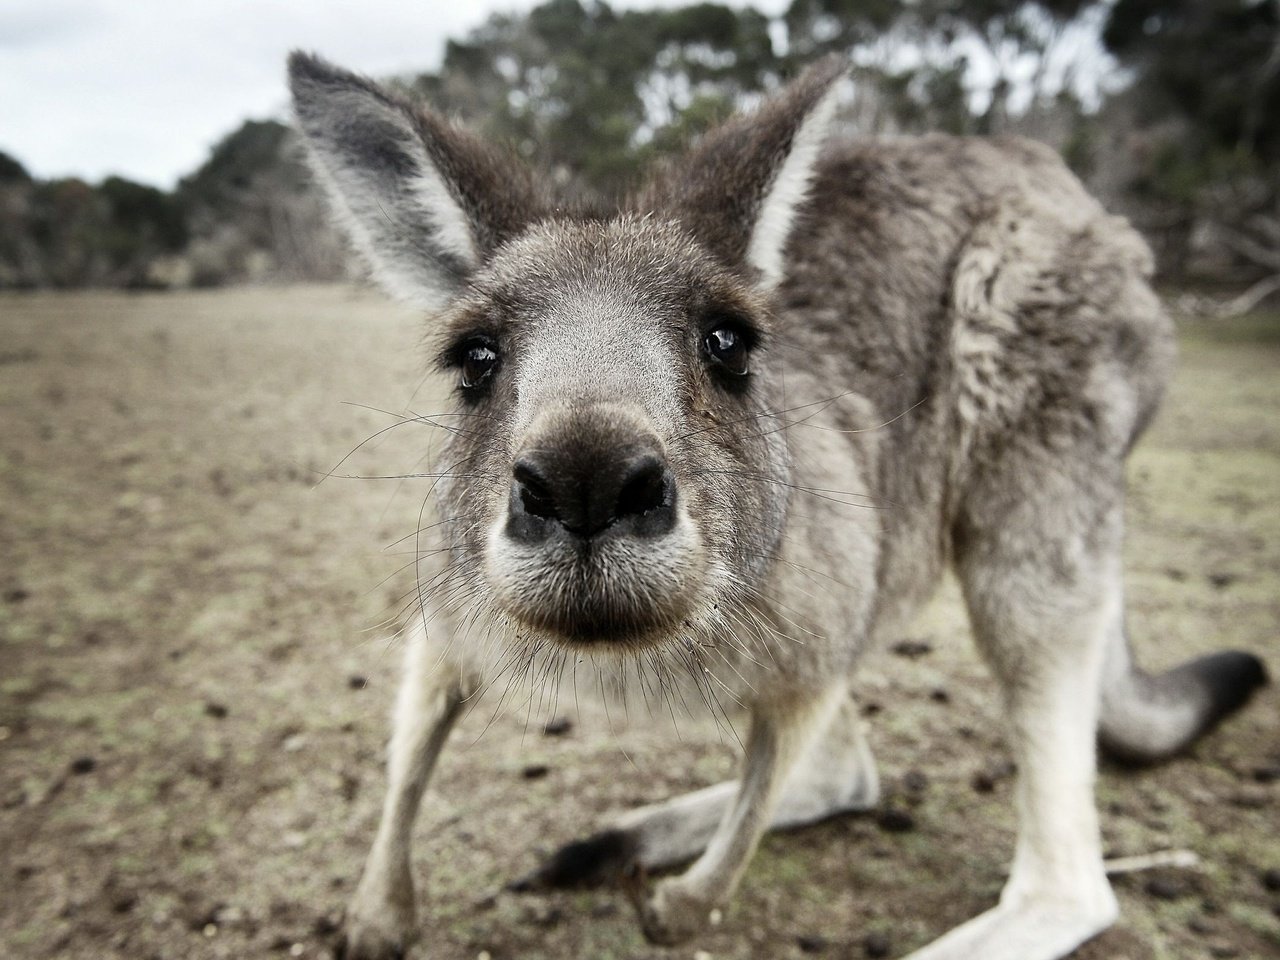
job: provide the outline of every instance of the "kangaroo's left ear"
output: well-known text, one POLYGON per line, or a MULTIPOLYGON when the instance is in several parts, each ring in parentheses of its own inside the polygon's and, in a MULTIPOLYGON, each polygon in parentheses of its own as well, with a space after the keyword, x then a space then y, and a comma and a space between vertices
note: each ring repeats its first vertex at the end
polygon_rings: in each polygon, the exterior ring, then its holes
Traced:
POLYGON ((785 275, 784 254, 798 210, 807 200, 818 154, 828 135, 837 103, 839 82, 847 73, 847 62, 834 55, 818 62, 753 113, 736 117, 712 132, 687 156, 678 161, 643 193, 639 201, 645 208, 665 210, 678 217, 695 236, 731 264, 755 268, 765 286, 774 287, 785 275))

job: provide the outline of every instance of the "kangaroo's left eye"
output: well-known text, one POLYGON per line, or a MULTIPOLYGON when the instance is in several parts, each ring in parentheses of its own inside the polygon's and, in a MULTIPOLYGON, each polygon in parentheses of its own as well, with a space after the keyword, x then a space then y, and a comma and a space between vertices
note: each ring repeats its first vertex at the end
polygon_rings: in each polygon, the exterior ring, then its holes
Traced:
POLYGON ((708 358, 719 366, 726 372, 736 376, 745 376, 749 371, 749 353, 747 341, 740 332, 729 326, 723 326, 714 329, 703 338, 703 349, 708 358))
POLYGON ((492 373, 498 364, 499 356, 494 346, 485 342, 473 342, 463 350, 461 369, 461 383, 464 388, 473 388, 483 383, 492 373))

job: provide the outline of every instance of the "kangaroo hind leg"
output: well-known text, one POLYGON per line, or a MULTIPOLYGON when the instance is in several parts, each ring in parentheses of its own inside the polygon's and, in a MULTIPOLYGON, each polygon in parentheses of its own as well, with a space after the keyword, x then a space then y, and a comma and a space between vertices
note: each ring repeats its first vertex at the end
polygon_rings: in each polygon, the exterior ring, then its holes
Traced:
POLYGON ((1112 924, 1119 909, 1104 872, 1099 826, 1093 792, 1096 768, 1096 738, 1104 660, 1111 628, 1121 611, 1119 469, 1106 477, 1094 473, 1084 484, 1059 471, 1030 482, 1028 470, 1018 478, 1004 477, 990 487, 995 496, 963 516, 957 539, 957 565, 975 636, 1001 687, 1018 777, 1015 789, 1018 829, 1013 866, 998 905, 915 953, 909 960, 1058 960, 1112 924), (1011 489, 1021 494, 1011 505, 1008 495, 1011 489))
MULTIPOLYGON (((599 833, 561 848, 532 874, 516 883, 517 888, 589 886, 624 875, 637 866, 653 871, 686 862, 703 853, 739 792, 738 780, 721 783, 623 813, 612 820, 599 833)), ((786 829, 806 825, 840 813, 870 809, 878 802, 880 789, 877 771, 854 700, 844 695, 818 738, 797 758, 785 781, 768 829, 786 829)))

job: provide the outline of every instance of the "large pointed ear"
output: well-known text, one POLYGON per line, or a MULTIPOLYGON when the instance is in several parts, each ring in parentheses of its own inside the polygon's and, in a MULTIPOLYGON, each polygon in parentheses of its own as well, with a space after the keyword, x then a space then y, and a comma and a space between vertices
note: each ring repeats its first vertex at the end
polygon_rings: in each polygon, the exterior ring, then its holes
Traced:
POLYGON ((311 164, 334 209, 379 282, 392 296, 436 308, 447 302, 494 248, 538 216, 543 205, 525 167, 432 112, 413 106, 370 81, 300 51, 289 57, 289 78, 296 120, 307 145, 311 164))
POLYGON ((764 286, 773 287, 785 276, 784 254, 797 214, 807 200, 818 156, 833 123, 840 83, 847 72, 847 63, 836 55, 818 62, 752 114, 738 116, 708 134, 688 156, 678 161, 639 199, 643 206, 675 214, 696 237, 731 264, 755 268, 764 286))

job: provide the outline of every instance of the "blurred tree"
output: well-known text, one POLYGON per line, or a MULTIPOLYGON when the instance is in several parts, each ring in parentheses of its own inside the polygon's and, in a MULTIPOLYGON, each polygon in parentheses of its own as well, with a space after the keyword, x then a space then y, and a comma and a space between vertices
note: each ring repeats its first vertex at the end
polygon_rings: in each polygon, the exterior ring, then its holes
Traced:
POLYGON ((148 284, 149 266, 156 258, 179 251, 187 241, 185 217, 177 200, 163 191, 113 176, 96 187, 74 178, 46 181, 34 180, 16 159, 0 153, 0 287, 142 286, 148 284))
POLYGON ((179 252, 188 241, 187 222, 180 202, 174 195, 118 177, 108 177, 98 188, 97 193, 104 203, 105 216, 97 243, 99 251, 106 258, 115 283, 133 287, 150 285, 149 266, 158 256, 179 252))
MULTIPOLYGON (((1154 241, 1166 272, 1183 273, 1193 236, 1226 253, 1212 269, 1244 266, 1280 287, 1280 0, 794 0, 777 21, 751 8, 704 1, 666 9, 615 9, 603 0, 546 0, 527 12, 495 15, 464 37, 447 42, 442 69, 394 81, 545 168, 567 200, 609 199, 626 191, 646 164, 673 155, 713 125, 825 52, 840 52, 850 59, 856 94, 846 121, 861 135, 901 132, 1022 133, 1050 142, 1109 204, 1131 214, 1154 241), (1100 47, 1102 39, 1133 81, 1128 90, 1107 89, 1116 65, 1100 47)), ((170 194, 114 177, 98 185, 33 179, 16 159, 0 152, 0 286, 195 282, 212 284, 258 279, 332 279, 345 275, 346 257, 287 125, 249 120, 217 144, 206 161, 170 194)))
POLYGON ((918 0, 794 0, 785 15, 792 58, 804 61, 824 52, 841 51, 851 58, 861 96, 873 99, 878 107, 870 119, 876 128, 993 133, 1006 131, 1011 114, 1079 107, 1079 98, 1070 96, 1077 78, 1075 57, 1084 52, 1081 37, 1095 29, 1105 4, 1097 0, 918 0))
MULTIPOLYGON (((1280 4, 1272 0, 1117 0, 1102 35, 1107 46, 1134 74, 1135 115, 1144 132, 1143 160, 1131 184, 1133 193, 1161 212, 1178 271, 1193 268, 1194 239, 1201 238, 1200 248, 1229 251, 1234 261, 1260 280, 1264 294, 1280 288, 1280 4)), ((1210 264, 1210 270, 1221 275, 1223 264, 1210 264)))
POLYGON ((30 182, 32 178, 23 165, 15 158, 0 150, 0 184, 7 184, 17 182, 23 183, 30 182))
POLYGON ((187 216, 192 238, 188 255, 194 284, 203 285, 265 280, 327 280, 344 276, 345 249, 330 225, 323 203, 312 185, 293 129, 275 121, 249 120, 214 146, 206 163, 180 182, 177 193, 187 216))
POLYGON ((746 92, 758 91, 775 78, 778 67, 770 39, 768 19, 756 11, 707 2, 676 9, 615 12, 607 3, 549 0, 525 15, 496 15, 461 42, 449 42, 441 72, 414 77, 408 84, 436 105, 482 127, 490 135, 513 144, 523 156, 551 170, 566 191, 615 195, 626 189, 646 160, 707 128, 746 92))

